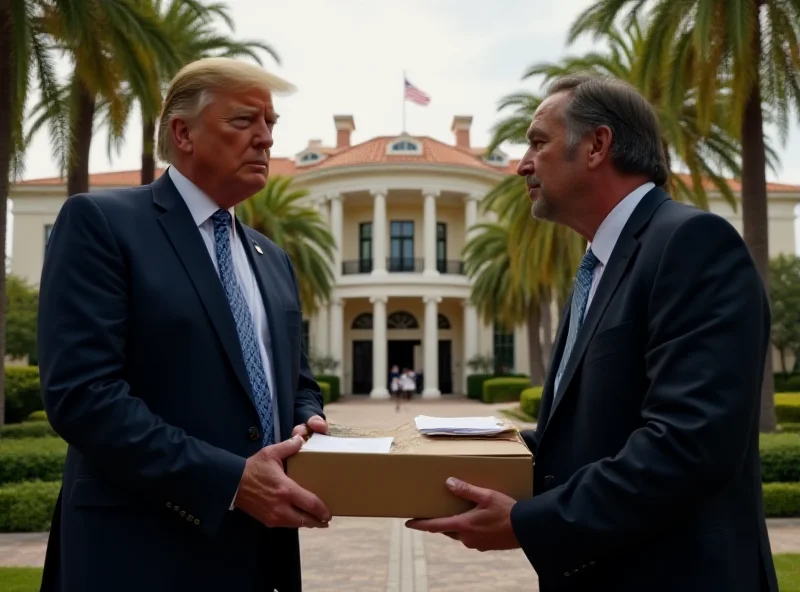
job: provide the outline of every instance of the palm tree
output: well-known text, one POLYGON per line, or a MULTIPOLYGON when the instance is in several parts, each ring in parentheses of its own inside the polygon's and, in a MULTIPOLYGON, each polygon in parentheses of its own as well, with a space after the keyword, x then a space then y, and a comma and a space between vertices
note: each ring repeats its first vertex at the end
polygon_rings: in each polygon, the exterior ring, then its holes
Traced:
MULTIPOLYGON (((45 124, 50 125, 54 154, 62 165, 62 175, 66 170, 68 195, 89 191, 89 155, 98 105, 105 107, 113 132, 121 130, 130 110, 129 92, 150 110, 158 109, 162 97, 157 65, 168 64, 175 68, 180 66, 180 58, 159 17, 151 0, 61 0, 53 3, 42 0, 34 3, 40 5, 40 28, 74 64, 74 71, 65 85, 59 89, 56 100, 40 102, 32 111, 33 123, 27 135, 26 141, 45 124)), ((196 0, 180 0, 195 6, 196 0)))
MULTIPOLYGON (((42 95, 46 100, 54 95, 56 86, 53 63, 47 37, 41 29, 41 3, 28 0, 0 0, 0 102, 0 260, 6 262, 6 214, 10 178, 19 176, 22 171, 22 154, 24 146, 22 125, 24 111, 32 81, 36 81, 42 95)), ((4 424, 5 416, 4 365, 6 324, 4 307, 0 307, 0 425, 4 424)), ((0 294, 6 294, 5 266, 0 276, 0 294)))
MULTIPOLYGON (((643 50, 644 62, 640 77, 649 84, 659 85, 669 102, 677 106, 690 88, 693 93, 700 129, 706 131, 712 128, 718 97, 725 97, 731 107, 726 128, 742 141, 742 206, 743 234, 765 286, 769 289, 769 266, 766 173, 767 153, 764 137, 764 109, 762 97, 774 112, 783 140, 787 128, 789 111, 800 108, 800 3, 793 0, 683 0, 599 0, 580 15, 571 28, 570 40, 585 32, 603 32, 632 3, 627 13, 628 22, 637 19, 647 6, 650 25, 643 50)), ((773 358, 770 351, 766 357, 760 421, 760 431, 775 431, 773 358)))
POLYGON ((335 245, 335 241, 319 211, 301 202, 308 196, 308 191, 291 189, 291 178, 283 176, 270 177, 264 189, 236 207, 236 213, 241 221, 262 233, 287 252, 295 267, 298 279, 298 289, 303 310, 306 315, 312 315, 318 310, 318 306, 329 299, 333 290, 334 278, 332 270, 335 245))
MULTIPOLYGON (((236 41, 215 31, 212 25, 215 17, 219 17, 232 32, 235 28, 226 6, 217 2, 206 4, 196 0, 167 0, 166 4, 161 0, 155 0, 155 9, 158 14, 167 36, 173 43, 180 59, 180 66, 205 57, 246 57, 261 65, 261 60, 256 50, 262 50, 271 56, 276 63, 280 64, 280 56, 269 46, 257 40, 236 41)), ((142 102, 142 128, 143 138, 141 180, 142 185, 151 183, 155 176, 155 161, 154 154, 156 121, 162 105, 160 99, 154 110, 148 108, 148 102, 142 102)), ((162 83, 168 83, 179 70, 170 59, 158 64, 159 76, 162 83)), ((109 136, 115 140, 121 136, 109 136)))

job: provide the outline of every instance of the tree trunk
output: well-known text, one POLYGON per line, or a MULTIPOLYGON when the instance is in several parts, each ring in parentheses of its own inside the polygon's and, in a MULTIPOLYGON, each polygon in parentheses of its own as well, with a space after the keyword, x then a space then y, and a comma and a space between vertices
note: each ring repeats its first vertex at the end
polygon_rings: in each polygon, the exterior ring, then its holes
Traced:
POLYGON ((76 78, 73 83, 72 105, 74 120, 71 127, 75 136, 74 150, 69 157, 67 188, 68 196, 89 192, 89 160, 93 129, 93 120, 96 106, 95 95, 89 92, 81 80, 76 78))
POLYGON ((551 312, 552 300, 552 293, 548 290, 543 298, 541 302, 540 321, 543 333, 542 344, 542 353, 544 372, 545 378, 549 369, 549 365, 552 354, 553 342, 552 331, 553 321, 551 312))
MULTIPOLYGON (((760 78, 757 65, 756 77, 744 111, 742 125, 742 202, 743 236, 767 291, 769 291, 768 215, 767 208, 765 146, 763 128, 763 119, 760 90, 760 78)), ((770 432, 776 430, 776 418, 774 404, 774 382, 772 356, 772 348, 770 343, 765 361, 761 398, 760 432, 770 432)), ((754 55, 760 55, 760 26, 757 19, 753 47, 754 55)))
MULTIPOLYGON (((13 26, 10 0, 0 0, 0 81, 4 82, 0 87, 0 254, 4 267, 0 276, 0 293, 5 304, 6 236, 6 215, 8 199, 10 164, 12 145, 12 104, 14 97, 15 84, 14 59, 11 43, 13 26)), ((0 426, 5 424, 5 392, 4 388, 5 336, 5 308, 3 304, 0 308, 0 426)))
POLYGON ((142 126, 143 136, 143 143, 141 159, 141 185, 150 185, 155 179, 155 160, 154 155, 155 149, 155 123, 154 118, 143 116, 143 122, 142 126))
POLYGON ((542 351, 540 337, 539 333, 541 324, 539 303, 531 299, 528 305, 527 324, 528 351, 529 359, 530 380, 533 386, 539 386, 544 384, 545 369, 542 359, 542 351))

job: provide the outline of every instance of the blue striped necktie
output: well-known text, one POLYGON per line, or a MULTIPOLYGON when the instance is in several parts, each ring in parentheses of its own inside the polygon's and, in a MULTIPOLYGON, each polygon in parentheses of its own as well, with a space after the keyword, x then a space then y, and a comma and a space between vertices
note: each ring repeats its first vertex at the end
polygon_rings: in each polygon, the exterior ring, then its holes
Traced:
POLYGON ((229 302, 237 330, 247 372, 253 393, 263 432, 263 446, 270 445, 274 440, 272 399, 258 344, 255 327, 250 310, 236 276, 232 255, 230 238, 232 219, 231 214, 225 210, 219 210, 212 215, 217 260, 220 278, 229 302))
POLYGON ((576 277, 573 292, 570 311, 570 319, 567 340, 561 358, 555 382, 556 394, 563 374, 583 322, 593 278, 593 272, 598 260, 590 248, 585 254, 579 267, 576 277))

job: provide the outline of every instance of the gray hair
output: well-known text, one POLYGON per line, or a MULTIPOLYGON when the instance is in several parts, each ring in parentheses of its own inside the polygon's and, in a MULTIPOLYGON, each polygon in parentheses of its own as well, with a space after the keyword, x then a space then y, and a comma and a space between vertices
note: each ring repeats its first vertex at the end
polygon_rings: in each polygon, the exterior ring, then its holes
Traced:
POLYGON ((571 92, 571 98, 564 109, 563 116, 567 131, 567 156, 573 158, 578 143, 586 134, 602 125, 608 126, 613 134, 610 156, 615 167, 622 173, 647 175, 657 186, 664 186, 669 175, 658 119, 653 107, 639 92, 630 85, 618 79, 584 74, 560 77, 548 89, 548 95, 564 92, 571 92))
POLYGON ((159 120, 157 146, 158 157, 163 161, 171 163, 173 158, 173 148, 169 131, 170 121, 176 118, 191 120, 197 117, 212 101, 216 91, 235 91, 250 88, 264 88, 275 94, 291 94, 297 89, 292 84, 254 64, 230 58, 217 57, 198 60, 187 65, 174 77, 167 92, 159 120))

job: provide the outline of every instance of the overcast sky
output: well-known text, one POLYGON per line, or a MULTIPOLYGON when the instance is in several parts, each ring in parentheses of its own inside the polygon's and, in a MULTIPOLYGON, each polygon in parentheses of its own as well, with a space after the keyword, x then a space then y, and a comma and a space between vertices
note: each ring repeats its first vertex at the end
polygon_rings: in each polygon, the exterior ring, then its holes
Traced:
MULTIPOLYGON (((426 135, 451 143, 453 138, 450 126, 454 115, 473 115, 472 145, 485 145, 498 115, 496 104, 503 95, 520 89, 539 90, 535 82, 519 80, 526 67, 535 62, 556 60, 568 54, 585 52, 592 44, 588 38, 566 46, 566 32, 573 19, 592 1, 588 0, 367 0, 305 0, 294 2, 266 0, 227 0, 239 39, 259 39, 273 46, 283 61, 279 67, 265 55, 265 65, 299 86, 296 95, 275 101, 282 118, 276 130, 274 156, 290 156, 304 148, 313 137, 334 145, 333 114, 351 114, 355 119, 354 143, 376 136, 399 133, 402 127, 402 79, 404 69, 410 81, 433 98, 427 108, 407 103, 407 129, 411 134, 426 135)), ((98 132, 93 141, 89 172, 138 169, 141 143, 140 119, 135 115, 121 153, 108 160, 106 135, 98 132)), ((37 135, 28 153, 24 179, 58 175, 46 130, 37 135)), ((800 128, 795 117, 787 145, 779 150, 783 166, 777 176, 768 173, 769 179, 800 184, 800 128)), ((518 147, 506 150, 516 157, 523 151, 518 147)))

